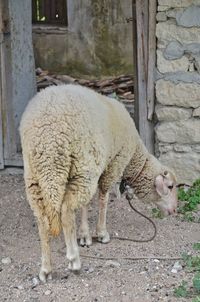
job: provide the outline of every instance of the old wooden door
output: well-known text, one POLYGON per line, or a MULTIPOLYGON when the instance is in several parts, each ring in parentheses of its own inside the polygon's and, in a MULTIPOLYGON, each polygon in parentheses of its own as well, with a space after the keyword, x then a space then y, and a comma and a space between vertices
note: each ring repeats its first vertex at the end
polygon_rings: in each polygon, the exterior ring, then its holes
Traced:
POLYGON ((1 54, 0 65, 0 72, 1 76, 0 83, 0 148, 0 169, 4 166, 22 166, 22 159, 19 134, 18 129, 21 115, 28 101, 36 92, 34 59, 33 55, 32 38, 32 25, 31 4, 31 0, 23 0, 19 1, 11 0, 0 0, 0 35, 1 39, 0 50, 1 54))

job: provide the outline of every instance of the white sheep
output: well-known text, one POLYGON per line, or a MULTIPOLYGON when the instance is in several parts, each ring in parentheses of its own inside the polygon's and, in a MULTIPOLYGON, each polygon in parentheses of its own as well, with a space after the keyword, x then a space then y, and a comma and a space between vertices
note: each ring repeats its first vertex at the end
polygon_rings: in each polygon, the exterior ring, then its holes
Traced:
POLYGON ((109 235, 106 229, 106 213, 109 188, 122 177, 129 185, 133 187, 137 196, 141 199, 153 201, 167 213, 172 213, 176 210, 177 201, 174 175, 165 167, 160 164, 157 159, 148 153, 139 136, 133 121, 122 104, 115 100, 101 95, 89 89, 76 85, 65 85, 55 87, 50 87, 38 93, 29 103, 22 117, 20 131, 24 162, 24 174, 27 197, 34 214, 37 218, 41 243, 42 263, 39 277, 43 281, 51 277, 51 262, 49 242, 49 235, 57 236, 63 228, 67 251, 67 258, 69 262, 69 268, 74 271, 79 270, 81 266, 76 235, 75 210, 82 206, 82 220, 80 228, 81 244, 89 245, 92 243, 87 220, 87 205, 99 187, 99 214, 97 226, 97 234, 100 241, 104 243, 109 241, 109 235))

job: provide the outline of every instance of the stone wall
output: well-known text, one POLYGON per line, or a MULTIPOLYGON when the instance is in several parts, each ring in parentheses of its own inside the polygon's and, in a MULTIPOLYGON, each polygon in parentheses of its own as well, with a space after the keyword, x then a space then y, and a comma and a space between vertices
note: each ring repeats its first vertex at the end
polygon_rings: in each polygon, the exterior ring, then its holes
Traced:
POLYGON ((106 75, 133 73, 133 55, 132 34, 132 22, 127 23, 127 19, 132 16, 132 0, 120 0, 116 1, 110 0, 67 0, 68 26, 60 28, 56 27, 40 26, 33 26, 33 41, 36 64, 36 66, 55 72, 65 73, 75 76, 89 75, 98 77, 106 75))
POLYGON ((200 177, 200 0, 158 0, 157 25, 156 31, 157 41, 157 70, 156 93, 157 102, 155 111, 157 120, 155 129, 156 135, 156 155, 160 158, 162 162, 170 166, 176 170, 178 181, 181 182, 192 183, 195 179, 200 177))

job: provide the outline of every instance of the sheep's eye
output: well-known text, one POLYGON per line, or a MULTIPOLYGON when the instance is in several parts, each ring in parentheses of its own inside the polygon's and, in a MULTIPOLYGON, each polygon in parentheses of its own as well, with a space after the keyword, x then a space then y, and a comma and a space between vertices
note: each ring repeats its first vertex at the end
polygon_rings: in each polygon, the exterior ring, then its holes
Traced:
POLYGON ((168 187, 171 191, 173 189, 173 185, 169 185, 168 187))

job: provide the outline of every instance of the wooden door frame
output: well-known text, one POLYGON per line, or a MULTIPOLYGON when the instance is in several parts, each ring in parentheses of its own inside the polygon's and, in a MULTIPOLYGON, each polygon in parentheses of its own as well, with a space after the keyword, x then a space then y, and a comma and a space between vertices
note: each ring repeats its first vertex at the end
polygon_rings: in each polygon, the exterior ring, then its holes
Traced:
POLYGON ((156 54, 156 22, 157 0, 132 0, 133 8, 133 30, 134 76, 135 98, 135 105, 134 109, 136 126, 145 145, 150 152, 154 154, 154 124, 153 119, 155 91, 155 76, 156 54))
POLYGON ((22 166, 22 161, 21 156, 18 158, 15 133, 15 128, 13 118, 12 97, 13 90, 12 67, 11 44, 10 22, 9 21, 10 17, 9 12, 9 4, 7 0, 1 0, 0 12, 1 18, 2 43, 1 46, 1 108, 0 108, 2 119, 2 140, 3 162, 3 166, 22 166))
POLYGON ((2 4, 2 0, 0 3, 0 169, 2 169, 4 168, 4 164, 3 147, 3 129, 2 112, 2 107, 3 89, 2 81, 3 73, 3 36, 3 15, 2 8, 3 10, 2 4))

